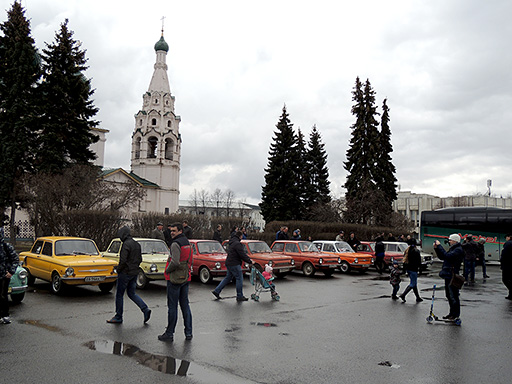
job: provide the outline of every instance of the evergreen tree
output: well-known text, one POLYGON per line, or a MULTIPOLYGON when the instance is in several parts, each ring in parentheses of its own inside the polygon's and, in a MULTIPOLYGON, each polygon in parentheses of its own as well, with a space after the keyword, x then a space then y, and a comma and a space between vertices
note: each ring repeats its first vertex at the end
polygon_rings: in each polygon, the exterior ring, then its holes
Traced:
POLYGON ((350 222, 369 224, 375 223, 375 210, 379 209, 378 204, 368 207, 367 197, 379 195, 375 179, 375 170, 377 162, 379 143, 378 121, 374 118, 377 113, 375 105, 375 93, 368 79, 364 87, 357 76, 353 94, 352 114, 356 116, 356 121, 352 126, 352 136, 346 156, 347 160, 344 164, 348 174, 344 187, 346 188, 346 207, 345 218, 350 222))
POLYGON ((391 155, 393 150, 391 142, 391 131, 389 125, 389 108, 387 105, 387 99, 384 99, 382 109, 383 111, 381 119, 381 129, 379 137, 379 147, 376 171, 377 171, 376 180, 377 186, 384 196, 384 204, 382 208, 382 216, 377 220, 382 224, 387 224, 391 218, 392 208, 392 202, 397 199, 396 184, 397 181, 395 175, 396 169, 392 162, 391 155))
MULTIPOLYGON (((311 211, 311 208, 316 205, 318 206, 327 204, 331 201, 329 185, 330 183, 328 179, 329 175, 327 164, 327 154, 324 147, 325 147, 321 140, 321 136, 316 127, 316 125, 314 125, 311 132, 308 144, 307 157, 306 156, 307 171, 309 178, 307 185, 308 189, 305 205, 307 209, 311 211)), ((312 216, 310 211, 309 219, 314 221, 314 216, 312 216)))
POLYGON ((293 130, 293 125, 290 121, 289 116, 284 105, 279 121, 276 126, 277 130, 270 146, 268 164, 265 170, 265 184, 262 188, 262 201, 260 204, 262 215, 266 222, 278 220, 296 220, 300 219, 299 214, 302 204, 300 197, 300 192, 297 185, 297 176, 298 163, 297 138, 293 130))
MULTIPOLYGON (((33 150, 36 137, 35 133, 37 129, 36 100, 35 89, 40 76, 40 59, 31 36, 30 24, 20 3, 16 1, 7 13, 8 19, 0 25, 1 34, 0 39, 0 170, 0 205, 3 211, 7 207, 11 207, 10 228, 14 228, 16 202, 19 202, 18 195, 19 186, 15 183, 28 171, 32 170, 33 150)), ((11 242, 15 243, 15 232, 11 230, 11 242)))
POLYGON ((74 33, 68 29, 68 22, 67 18, 56 35, 54 44, 47 44, 47 48, 43 50, 43 57, 44 81, 41 86, 42 102, 44 113, 41 118, 40 146, 37 153, 39 161, 37 165, 38 170, 49 172, 57 172, 63 169, 67 164, 83 164, 94 160, 95 156, 93 151, 89 149, 89 145, 97 141, 98 137, 91 132, 91 128, 96 127, 99 123, 92 119, 98 111, 90 98, 94 92, 91 88, 91 81, 85 77, 83 73, 87 68, 86 63, 85 50, 81 50, 81 44, 72 38, 74 33))
POLYGON ((300 210, 296 216, 296 220, 305 220, 306 201, 308 200, 309 186, 310 182, 310 177, 307 160, 308 155, 305 141, 304 136, 299 127, 297 134, 297 152, 296 169, 297 175, 296 180, 296 184, 299 191, 299 195, 301 203, 300 206, 300 210))

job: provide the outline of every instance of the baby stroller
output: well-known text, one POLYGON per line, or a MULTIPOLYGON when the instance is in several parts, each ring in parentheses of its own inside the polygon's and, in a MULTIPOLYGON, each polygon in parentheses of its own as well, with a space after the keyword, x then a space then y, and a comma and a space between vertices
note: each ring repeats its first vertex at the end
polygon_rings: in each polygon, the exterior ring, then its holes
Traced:
POLYGON ((261 291, 262 292, 271 292, 271 296, 272 300, 279 301, 280 297, 276 291, 273 282, 274 278, 271 274, 272 270, 272 267, 268 265, 265 265, 265 270, 268 274, 267 280, 264 275, 256 268, 253 266, 251 269, 250 282, 255 288, 255 292, 251 296, 252 300, 259 301, 261 291))

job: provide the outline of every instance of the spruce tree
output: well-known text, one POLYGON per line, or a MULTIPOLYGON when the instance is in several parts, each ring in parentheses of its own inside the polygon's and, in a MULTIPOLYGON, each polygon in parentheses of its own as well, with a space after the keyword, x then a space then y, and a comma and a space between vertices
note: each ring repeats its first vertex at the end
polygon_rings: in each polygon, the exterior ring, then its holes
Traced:
POLYGON ((350 222, 369 224, 375 223, 375 211, 379 206, 367 205, 368 196, 380 195, 375 180, 375 169, 377 162, 379 143, 378 123, 375 117, 377 113, 375 105, 375 93, 368 79, 364 87, 357 76, 353 92, 353 99, 352 114, 356 116, 356 121, 352 126, 352 136, 346 156, 347 160, 344 164, 348 174, 344 187, 346 188, 346 206, 345 219, 350 222))
MULTIPOLYGON (((0 205, 3 211, 7 207, 11 207, 10 228, 14 228, 16 204, 19 200, 18 188, 16 183, 25 173, 31 171, 37 130, 36 85, 40 77, 40 58, 35 47, 35 43, 31 35, 30 24, 20 3, 16 1, 7 13, 8 18, 0 27, 2 34, 0 38, 0 135, 1 139, 0 144, 0 205)), ((11 230, 11 242, 15 242, 15 232, 11 230)))
POLYGON ((297 170, 299 166, 297 155, 297 138, 293 130, 293 125, 290 121, 289 116, 284 105, 279 121, 276 126, 277 130, 270 146, 268 164, 265 170, 265 184, 262 188, 262 200, 260 204, 262 215, 266 222, 281 220, 298 220, 301 209, 300 192, 297 185, 297 170))
POLYGON ((73 32, 68 29, 68 20, 66 19, 56 36, 53 44, 47 44, 47 48, 43 50, 43 57, 44 81, 41 86, 41 96, 44 113, 41 119, 40 147, 38 149, 38 170, 49 172, 57 172, 70 164, 84 164, 93 161, 96 155, 88 147, 99 139, 91 132, 91 128, 96 127, 99 123, 92 118, 99 112, 90 99, 94 92, 91 88, 91 81, 84 76, 83 72, 87 69, 85 51, 81 49, 81 44, 73 39, 73 32))
POLYGON ((389 115, 389 108, 387 105, 387 99, 384 99, 382 108, 383 112, 381 118, 381 129, 379 137, 379 147, 377 164, 376 171, 377 169, 376 181, 378 189, 384 194, 384 203, 382 207, 382 214, 378 221, 382 224, 387 224, 391 217, 393 201, 397 199, 396 184, 397 181, 395 175, 396 169, 392 162, 391 155, 393 151, 391 140, 391 131, 389 125, 390 118, 389 115))
POLYGON ((300 203, 301 201, 300 207, 297 207, 298 211, 297 210, 296 220, 304 220, 305 218, 307 208, 306 207, 306 202, 308 199, 309 188, 310 182, 310 174, 308 165, 307 160, 308 156, 306 144, 304 137, 299 127, 297 134, 297 140, 296 169, 297 175, 296 180, 296 184, 299 191, 300 203))
MULTIPOLYGON (((325 145, 322 143, 321 136, 314 124, 309 139, 306 160, 308 177, 309 175, 307 197, 305 203, 306 208, 311 211, 312 206, 316 206, 325 205, 331 201, 329 185, 330 183, 328 179, 329 175, 327 164, 327 154, 325 150, 325 145)), ((314 216, 310 214, 308 217, 309 220, 314 220, 314 216)))

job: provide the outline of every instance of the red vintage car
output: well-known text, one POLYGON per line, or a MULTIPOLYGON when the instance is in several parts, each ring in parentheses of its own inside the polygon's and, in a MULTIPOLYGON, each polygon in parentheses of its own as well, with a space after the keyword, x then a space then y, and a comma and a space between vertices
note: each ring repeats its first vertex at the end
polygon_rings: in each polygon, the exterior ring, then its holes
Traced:
MULTIPOLYGON (((385 248, 384 267, 386 269, 396 260, 401 267, 403 263, 404 249, 408 247, 406 243, 389 242, 384 241, 385 248), (405 244, 405 248, 403 249, 397 244, 405 244)), ((361 244, 357 248, 357 252, 375 256, 375 242, 361 241, 361 244)))
MULTIPOLYGON (((246 248, 247 253, 258 270, 263 271, 266 264, 270 264, 276 277, 282 277, 288 273, 295 269, 295 262, 293 258, 289 256, 281 254, 273 253, 268 244, 263 241, 257 240, 241 240, 241 242, 246 248)), ((223 242, 223 246, 227 249, 229 241, 227 240, 223 242)))
POLYGON ((220 243, 214 240, 189 240, 190 243, 193 249, 193 255, 192 276, 197 276, 201 282, 205 284, 211 282, 214 277, 224 277, 227 273, 225 262, 227 256, 226 252, 220 243))
POLYGON ((335 269, 340 267, 341 259, 330 254, 320 252, 314 244, 308 241, 282 240, 276 240, 271 247, 272 252, 285 255, 290 256, 295 260, 295 268, 303 271, 304 275, 309 276, 313 276, 317 270, 323 272, 326 276, 330 276, 334 273, 335 269))

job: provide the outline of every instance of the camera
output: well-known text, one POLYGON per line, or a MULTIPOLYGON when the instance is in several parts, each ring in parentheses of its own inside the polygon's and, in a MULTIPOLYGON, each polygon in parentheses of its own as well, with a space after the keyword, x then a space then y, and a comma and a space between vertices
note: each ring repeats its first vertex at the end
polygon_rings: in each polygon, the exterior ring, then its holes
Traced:
POLYGON ((448 240, 444 240, 444 244, 447 244, 448 246, 449 242, 448 240))

